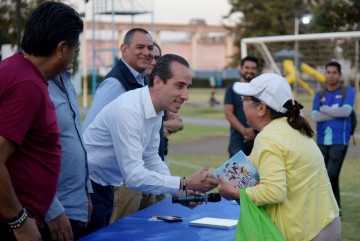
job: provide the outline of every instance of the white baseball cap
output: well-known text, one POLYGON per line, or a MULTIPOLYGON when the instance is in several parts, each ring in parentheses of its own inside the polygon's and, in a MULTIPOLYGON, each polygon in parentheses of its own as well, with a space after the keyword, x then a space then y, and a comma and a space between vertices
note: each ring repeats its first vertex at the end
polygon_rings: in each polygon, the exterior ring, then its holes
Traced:
POLYGON ((285 113, 287 112, 287 109, 282 106, 289 100, 292 99, 292 94, 290 86, 287 81, 281 76, 277 74, 271 73, 266 73, 252 79, 250 83, 246 83, 238 82, 233 85, 233 90, 238 94, 245 96, 253 96, 260 100, 272 109, 278 112, 285 113))

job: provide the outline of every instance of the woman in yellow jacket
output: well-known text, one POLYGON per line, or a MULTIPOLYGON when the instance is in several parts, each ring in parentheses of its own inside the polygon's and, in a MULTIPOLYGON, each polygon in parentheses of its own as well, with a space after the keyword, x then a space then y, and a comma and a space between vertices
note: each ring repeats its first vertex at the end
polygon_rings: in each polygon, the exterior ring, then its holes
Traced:
MULTIPOLYGON (((287 241, 303 241, 314 240, 339 241, 341 234, 341 224, 339 216, 339 209, 333 194, 321 152, 312 138, 314 133, 307 121, 299 114, 303 106, 293 99, 290 87, 284 78, 276 74, 267 73, 255 78, 249 83, 237 83, 234 87, 234 91, 242 96, 244 110, 249 124, 256 130, 260 132, 255 139, 254 146, 249 158, 257 169, 260 177, 258 185, 246 189, 246 193, 257 206, 264 206, 267 213, 282 233, 287 241)), ((221 195, 228 200, 239 199, 239 191, 219 176, 220 184, 218 188, 221 195)))

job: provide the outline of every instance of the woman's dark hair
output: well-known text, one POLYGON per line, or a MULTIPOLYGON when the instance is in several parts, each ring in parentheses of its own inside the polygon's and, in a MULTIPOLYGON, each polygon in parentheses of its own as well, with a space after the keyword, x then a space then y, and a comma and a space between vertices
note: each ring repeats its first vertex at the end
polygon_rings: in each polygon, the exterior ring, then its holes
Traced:
POLYGON ((154 77, 157 76, 166 84, 168 80, 172 78, 173 77, 173 73, 171 67, 171 63, 173 62, 177 62, 189 68, 190 67, 188 62, 182 57, 174 54, 166 54, 159 58, 154 67, 150 75, 149 79, 148 86, 151 87, 154 85, 154 77))
POLYGON ((78 13, 74 9, 67 5, 59 2, 44 2, 37 7, 30 15, 26 23, 23 37, 21 43, 21 48, 27 53, 36 56, 49 56, 56 48, 61 41, 66 41, 71 48, 76 46, 79 42, 79 36, 83 29, 83 22, 78 13))
POLYGON ((295 99, 294 101, 290 99, 285 103, 283 107, 289 110, 285 113, 277 112, 269 107, 267 105, 267 109, 270 111, 270 115, 272 119, 275 119, 287 116, 287 121, 290 126, 294 129, 299 131, 300 133, 305 135, 309 137, 313 137, 314 133, 310 125, 304 117, 300 115, 300 110, 304 108, 303 107, 301 103, 298 103, 295 99))

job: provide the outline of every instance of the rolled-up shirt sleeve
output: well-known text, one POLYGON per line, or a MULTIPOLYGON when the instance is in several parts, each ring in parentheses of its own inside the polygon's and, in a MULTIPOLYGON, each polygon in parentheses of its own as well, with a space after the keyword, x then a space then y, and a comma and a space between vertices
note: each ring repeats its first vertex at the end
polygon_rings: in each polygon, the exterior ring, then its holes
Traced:
POLYGON ((65 209, 57 197, 54 197, 53 201, 45 217, 45 221, 48 222, 54 219, 60 215, 61 213, 65 212, 65 209))

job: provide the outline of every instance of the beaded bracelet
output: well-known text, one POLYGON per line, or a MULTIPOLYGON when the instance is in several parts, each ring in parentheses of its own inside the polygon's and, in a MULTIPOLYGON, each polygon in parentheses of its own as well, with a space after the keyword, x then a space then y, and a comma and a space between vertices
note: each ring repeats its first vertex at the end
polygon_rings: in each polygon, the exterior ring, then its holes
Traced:
POLYGON ((182 188, 183 191, 186 191, 186 177, 183 177, 182 188))
POLYGON ((25 208, 23 208, 16 217, 13 218, 7 221, 7 222, 11 229, 16 229, 20 227, 25 221, 27 217, 28 216, 25 208))

